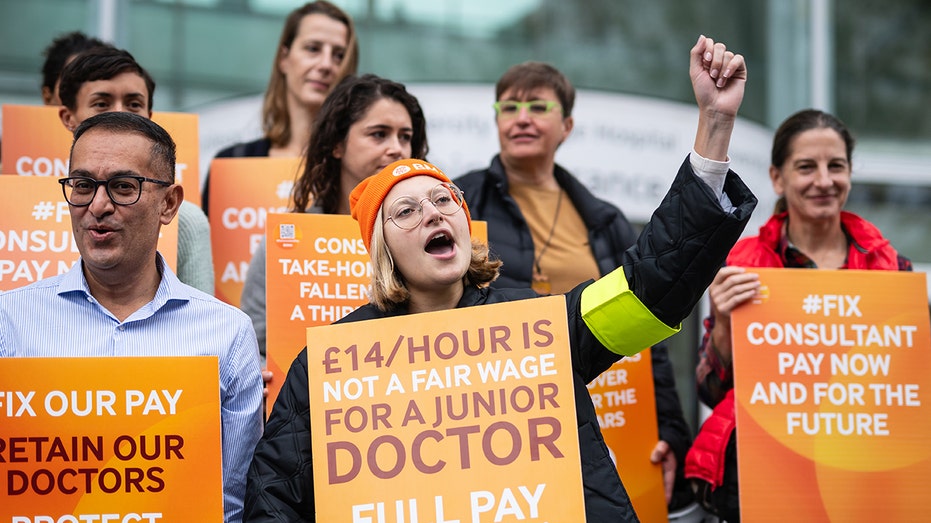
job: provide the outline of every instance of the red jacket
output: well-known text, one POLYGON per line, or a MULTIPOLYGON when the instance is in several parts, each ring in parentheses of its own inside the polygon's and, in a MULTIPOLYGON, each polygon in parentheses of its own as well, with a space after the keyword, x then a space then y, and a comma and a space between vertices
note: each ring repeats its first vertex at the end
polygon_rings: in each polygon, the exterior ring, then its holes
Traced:
MULTIPOLYGON (((725 466, 725 449, 736 425, 733 389, 729 389, 703 424, 686 457, 685 477, 706 480, 713 490, 723 483, 725 466)), ((841 211, 841 224, 851 241, 849 247, 845 269, 890 270, 911 270, 911 264, 908 259, 900 256, 890 243, 873 224, 852 213, 841 211)), ((742 239, 732 249, 727 258, 727 265, 749 267, 785 267, 785 262, 779 249, 787 213, 774 215, 760 228, 758 236, 742 239)), ((711 323, 705 338, 710 334, 711 323)))
MULTIPOLYGON (((898 253, 874 225, 853 213, 841 211, 841 225, 853 241, 850 244, 845 269, 892 270, 901 270, 898 253)), ((784 267, 784 262, 778 249, 782 236, 783 226, 787 218, 787 212, 772 216, 760 229, 758 236, 740 240, 731 251, 727 260, 728 265, 751 267, 784 267)))

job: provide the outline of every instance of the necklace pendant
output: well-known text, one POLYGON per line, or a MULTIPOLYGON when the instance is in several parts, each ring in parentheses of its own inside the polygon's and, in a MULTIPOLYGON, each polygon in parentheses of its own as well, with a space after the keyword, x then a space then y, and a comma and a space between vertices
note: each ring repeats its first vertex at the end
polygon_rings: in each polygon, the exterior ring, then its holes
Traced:
POLYGON ((531 286, 533 290, 539 294, 543 295, 547 295, 551 294, 551 285, 549 281, 547 276, 534 270, 532 284, 531 286))

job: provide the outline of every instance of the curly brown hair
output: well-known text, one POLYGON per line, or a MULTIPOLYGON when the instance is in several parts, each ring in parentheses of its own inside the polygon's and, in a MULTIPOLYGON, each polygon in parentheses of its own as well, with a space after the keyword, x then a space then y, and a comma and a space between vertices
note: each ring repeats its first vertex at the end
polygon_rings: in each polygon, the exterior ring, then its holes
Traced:
POLYGON ((292 189, 293 212, 304 212, 312 205, 319 206, 325 214, 336 214, 340 206, 341 184, 341 160, 332 156, 336 148, 346 140, 350 127, 365 116, 371 106, 381 99, 394 100, 406 108, 412 123, 411 158, 425 159, 428 151, 425 116, 418 100, 406 90, 405 85, 370 74, 356 77, 351 75, 343 79, 326 98, 314 122, 310 140, 304 159, 303 171, 292 189))

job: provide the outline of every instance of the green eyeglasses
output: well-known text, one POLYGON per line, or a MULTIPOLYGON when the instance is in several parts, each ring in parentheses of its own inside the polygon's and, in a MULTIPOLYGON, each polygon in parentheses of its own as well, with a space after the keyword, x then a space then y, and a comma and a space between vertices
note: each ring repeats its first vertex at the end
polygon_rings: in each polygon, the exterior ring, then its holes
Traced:
POLYGON ((496 101, 493 105, 498 116, 504 118, 510 118, 517 117, 525 108, 529 116, 542 116, 548 114, 555 108, 561 106, 557 101, 535 100, 522 102, 508 100, 504 101, 496 101))

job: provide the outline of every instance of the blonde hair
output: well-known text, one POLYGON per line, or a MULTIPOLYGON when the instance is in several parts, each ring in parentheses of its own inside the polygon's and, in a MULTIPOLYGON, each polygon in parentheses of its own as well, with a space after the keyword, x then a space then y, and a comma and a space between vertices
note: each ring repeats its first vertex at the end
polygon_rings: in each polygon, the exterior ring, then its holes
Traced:
MULTIPOLYGON (((383 207, 378 212, 372 236, 370 255, 373 269, 371 287, 370 303, 382 311, 387 312, 407 303, 410 298, 410 293, 404 281, 403 276, 397 268, 384 237, 383 207)), ((470 265, 463 279, 463 284, 481 287, 491 283, 498 277, 501 260, 489 260, 489 250, 486 243, 473 240, 470 265)))
POLYGON ((288 144, 292 134, 290 117, 287 105, 287 84, 284 74, 278 66, 284 49, 290 49, 296 37, 300 24, 304 17, 314 14, 323 14, 347 26, 347 42, 346 53, 337 75, 336 82, 351 74, 355 74, 358 64, 358 44, 352 18, 340 8, 325 0, 317 0, 308 3, 290 13, 285 22, 275 54, 269 83, 264 97, 262 117, 263 132, 273 146, 282 147, 288 144))

